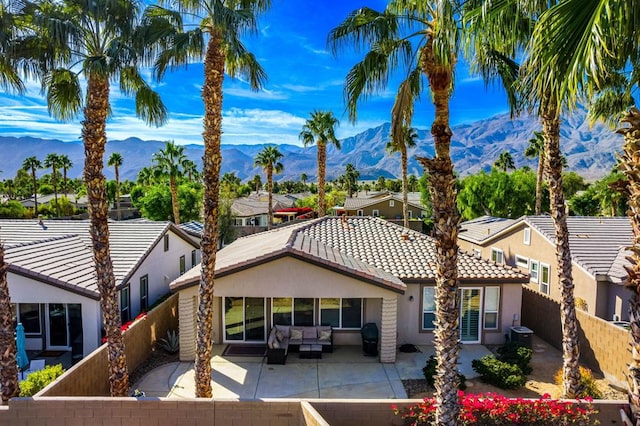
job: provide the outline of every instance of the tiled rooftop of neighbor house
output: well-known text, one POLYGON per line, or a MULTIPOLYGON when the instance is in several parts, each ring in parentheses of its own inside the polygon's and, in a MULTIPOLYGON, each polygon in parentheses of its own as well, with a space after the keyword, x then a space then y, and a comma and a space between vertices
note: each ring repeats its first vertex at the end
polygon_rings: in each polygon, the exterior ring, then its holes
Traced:
MULTIPOLYGON (((391 194, 385 196, 377 198, 346 197, 344 207, 345 210, 353 210, 385 202, 389 200, 393 200, 401 204, 403 201, 401 195, 391 194)), ((422 208, 420 204, 420 200, 410 199, 408 197, 408 203, 417 207, 422 208)))
MULTIPOLYGON (((381 281, 391 288, 402 289, 405 281, 434 281, 436 274, 436 251, 434 239, 424 234, 406 229, 378 218, 352 217, 326 217, 279 228, 271 231, 255 234, 241 238, 219 251, 216 261, 216 274, 222 274, 286 254, 293 255, 365 278, 381 281)), ((528 282, 528 276, 513 268, 476 257, 461 251, 458 258, 460 280, 467 280, 515 283, 528 282)), ((171 288, 175 290, 185 286, 194 285, 200 278, 200 267, 195 267, 172 283, 171 288)))
MULTIPOLYGON (((567 226, 570 234, 569 241, 572 259, 578 264, 593 275, 608 275, 616 260, 622 264, 614 270, 619 274, 624 270, 621 265, 626 263, 624 256, 620 256, 620 249, 631 245, 633 236, 629 217, 600 217, 568 216, 567 221, 567 226)), ((548 216, 526 216, 522 218, 552 243, 555 244, 555 230, 552 218, 548 216)))
POLYGON ((459 232, 459 238, 469 242, 481 243, 495 235, 518 221, 515 219, 511 219, 488 216, 485 215, 462 223, 459 232))
MULTIPOLYGON (((0 220, 0 240, 4 243, 11 270, 17 267, 23 274, 29 271, 38 278, 49 277, 54 281, 66 282, 70 286, 89 291, 98 290, 82 280, 87 279, 95 281, 94 265, 92 255, 92 245, 89 233, 89 221, 59 221, 55 220, 39 222, 35 220, 0 220), (68 276, 64 268, 75 272, 68 276), (76 277, 83 272, 85 277, 76 277)), ((109 222, 110 242, 110 251, 117 285, 124 284, 129 276, 170 227, 190 243, 190 238, 169 222, 138 221, 109 222)))

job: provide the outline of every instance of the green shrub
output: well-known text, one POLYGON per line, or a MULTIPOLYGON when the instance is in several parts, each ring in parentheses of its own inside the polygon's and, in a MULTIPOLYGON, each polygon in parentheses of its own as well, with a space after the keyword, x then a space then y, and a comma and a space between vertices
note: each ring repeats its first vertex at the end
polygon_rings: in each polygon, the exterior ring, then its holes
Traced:
MULTIPOLYGON (((423 373, 427 382, 432 388, 435 387, 435 377, 436 373, 437 361, 436 357, 433 355, 428 359, 424 368, 423 369, 423 373)), ((466 385, 466 377, 462 374, 458 372, 458 377, 459 381, 458 388, 461 390, 465 390, 467 386, 466 385)))
POLYGON ((20 382, 20 397, 29 397, 34 395, 44 388, 50 383, 63 374, 65 370, 63 369, 61 363, 54 366, 47 366, 43 369, 29 374, 26 380, 20 382))
MULTIPOLYGON (((582 366, 579 367, 580 377, 580 391, 577 397, 582 398, 590 397, 594 399, 602 399, 603 395, 591 370, 582 366)), ((563 387, 563 371, 561 367, 556 373, 554 377, 554 381, 558 386, 563 387)))
POLYGON ((527 378, 518 365, 508 363, 499 360, 493 355, 483 356, 480 360, 472 360, 472 368, 479 374, 482 381, 494 385, 503 389, 514 389, 523 386, 526 382, 527 378))
POLYGON ((509 342, 497 349, 499 355, 498 358, 501 361, 517 365, 525 375, 531 374, 532 369, 529 365, 531 360, 533 351, 518 342, 509 342))

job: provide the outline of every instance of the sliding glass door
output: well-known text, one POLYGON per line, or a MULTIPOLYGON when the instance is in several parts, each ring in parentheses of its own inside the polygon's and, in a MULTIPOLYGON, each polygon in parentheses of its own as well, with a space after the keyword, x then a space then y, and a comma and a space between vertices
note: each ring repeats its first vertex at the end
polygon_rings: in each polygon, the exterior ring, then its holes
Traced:
POLYGON ((224 337, 225 342, 266 342, 265 305, 265 298, 237 297, 225 297, 223 300, 225 308, 224 323, 224 328, 225 332, 224 337))
POLYGON ((460 318, 459 322, 460 326, 460 340, 464 343, 480 343, 481 339, 481 314, 481 288, 460 288, 461 295, 460 300, 460 318))

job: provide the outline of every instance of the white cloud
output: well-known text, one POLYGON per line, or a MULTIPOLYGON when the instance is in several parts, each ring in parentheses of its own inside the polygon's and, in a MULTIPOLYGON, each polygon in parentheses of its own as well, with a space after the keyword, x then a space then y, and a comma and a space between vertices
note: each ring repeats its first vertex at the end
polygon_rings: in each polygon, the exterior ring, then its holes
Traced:
POLYGON ((232 87, 232 88, 224 88, 224 94, 228 96, 234 96, 242 98, 253 99, 258 99, 281 100, 288 99, 288 95, 282 92, 273 90, 263 89, 259 91, 253 91, 247 88, 232 87))

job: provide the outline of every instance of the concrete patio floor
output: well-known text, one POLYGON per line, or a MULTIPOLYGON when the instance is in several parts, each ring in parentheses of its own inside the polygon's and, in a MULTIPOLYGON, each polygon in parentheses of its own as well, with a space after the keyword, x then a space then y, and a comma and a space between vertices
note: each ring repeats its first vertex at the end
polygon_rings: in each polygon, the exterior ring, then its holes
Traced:
MULTIPOLYGON (((380 364, 377 357, 366 357, 359 346, 339 346, 334 348, 334 352, 323 354, 322 359, 300 359, 297 353, 289 353, 286 365, 268 365, 263 357, 221 356, 226 345, 215 345, 211 361, 213 394, 215 398, 228 399, 295 398, 386 399, 402 399, 408 398, 401 380, 424 378, 422 369, 430 355, 434 354, 433 346, 419 346, 420 352, 412 353, 398 353, 396 364, 380 364)), ((144 392, 147 397, 194 398, 195 392, 194 362, 178 362, 160 366, 143 377, 133 388, 144 392)), ((471 368, 471 361, 491 353, 487 348, 481 345, 462 345, 459 360, 459 371, 469 378, 477 377, 471 368)))

